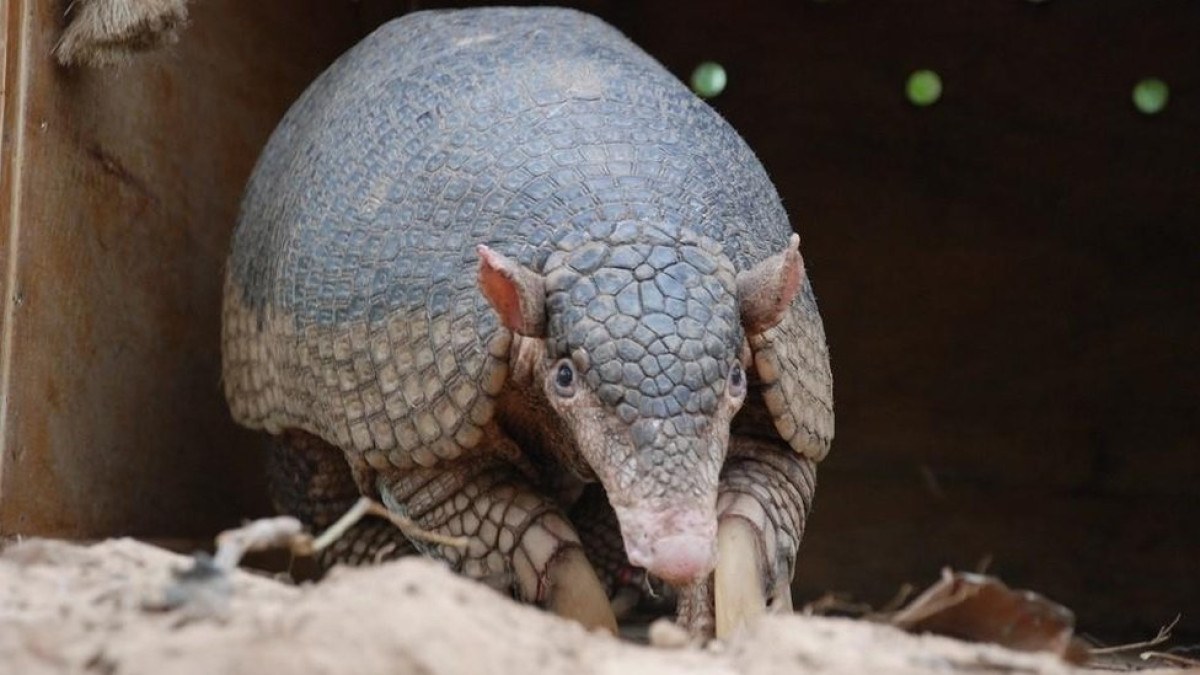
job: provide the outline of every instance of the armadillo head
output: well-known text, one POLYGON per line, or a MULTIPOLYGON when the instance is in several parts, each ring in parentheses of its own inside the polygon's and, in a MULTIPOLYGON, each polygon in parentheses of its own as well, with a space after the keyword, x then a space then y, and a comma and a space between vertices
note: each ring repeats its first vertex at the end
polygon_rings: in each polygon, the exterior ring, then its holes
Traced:
POLYGON ((686 585, 706 576, 715 566, 717 485, 728 445, 730 422, 746 398, 750 354, 745 335, 765 330, 778 322, 799 289, 803 273, 796 236, 782 252, 739 274, 716 242, 684 231, 668 238, 648 228, 626 242, 594 241, 550 255, 540 275, 481 245, 480 286, 508 328, 523 335, 543 337, 546 356, 538 371, 545 397, 575 441, 576 448, 604 486, 616 513, 630 562, 675 585, 686 585))

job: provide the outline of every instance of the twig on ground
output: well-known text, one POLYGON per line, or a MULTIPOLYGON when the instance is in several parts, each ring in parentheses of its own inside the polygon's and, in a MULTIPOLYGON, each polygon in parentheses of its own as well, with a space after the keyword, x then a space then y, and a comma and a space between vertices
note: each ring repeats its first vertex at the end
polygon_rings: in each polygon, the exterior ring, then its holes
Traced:
POLYGON ((893 598, 886 603, 878 610, 872 613, 868 618, 877 619, 883 618, 879 615, 889 615, 894 613, 900 609, 916 590, 912 584, 906 582, 902 584, 893 598))
POLYGON ((1142 660, 1157 659, 1166 661, 1175 664, 1190 667, 1200 667, 1200 659, 1189 658, 1167 652, 1151 651, 1147 651, 1138 655, 1142 660))
POLYGON ((422 529, 410 519, 391 512, 381 504, 362 496, 346 513, 317 537, 305 532, 301 523, 293 517, 285 516, 255 520, 241 527, 221 532, 216 539, 217 549, 213 562, 215 567, 228 571, 236 567, 246 552, 278 548, 288 548, 294 555, 310 556, 328 547, 345 535, 355 524, 368 515, 380 517, 388 520, 410 538, 463 549, 467 544, 466 538, 445 536, 422 529))
POLYGON ((1091 655, 1100 655, 1117 653, 1153 647, 1168 641, 1171 637, 1171 632, 1181 619, 1181 615, 1177 615, 1171 622, 1160 628, 1156 636, 1149 640, 1133 643, 1097 648, 1092 648, 1088 650, 1091 655))
POLYGON ((240 527, 221 532, 216 538, 217 549, 213 559, 214 566, 225 571, 232 571, 247 552, 278 548, 295 548, 297 540, 308 537, 298 519, 288 516, 258 519, 240 527))
POLYGON ((216 539, 217 551, 211 558, 206 553, 196 553, 190 568, 176 571, 172 581, 164 590, 161 597, 148 599, 146 607, 159 610, 182 608, 189 617, 220 617, 227 612, 232 591, 230 574, 239 564, 247 552, 286 547, 293 555, 310 556, 331 545, 346 534, 354 524, 367 515, 377 516, 388 520, 410 538, 460 548, 467 546, 467 538, 443 536, 420 528, 411 519, 389 512, 385 506, 363 496, 337 521, 316 538, 304 530, 299 520, 290 516, 258 519, 239 527, 221 532, 216 539))
POLYGON ((409 538, 462 549, 467 546, 467 538, 441 535, 421 528, 409 518, 390 511, 383 505, 366 497, 361 498, 337 521, 311 542, 311 552, 317 552, 327 547, 342 536, 356 523, 368 514, 389 520, 409 538))
POLYGON ((146 608, 160 610, 183 609, 187 620, 203 617, 220 617, 227 614, 233 591, 230 575, 248 552, 281 548, 291 550, 293 555, 310 556, 344 537, 354 524, 369 514, 388 520, 409 538, 466 549, 467 539, 463 537, 448 537, 424 530, 409 519, 389 511, 384 505, 362 496, 345 514, 315 539, 304 528, 300 521, 288 515, 259 519, 217 534, 217 550, 214 557, 199 551, 192 559, 192 567, 178 570, 159 598, 146 598, 146 608))
POLYGON ((835 612, 845 614, 857 618, 861 618, 873 612, 873 607, 868 603, 854 602, 845 596, 834 593, 826 593, 826 594, 808 603, 801 609, 801 613, 808 615, 824 616, 835 612))

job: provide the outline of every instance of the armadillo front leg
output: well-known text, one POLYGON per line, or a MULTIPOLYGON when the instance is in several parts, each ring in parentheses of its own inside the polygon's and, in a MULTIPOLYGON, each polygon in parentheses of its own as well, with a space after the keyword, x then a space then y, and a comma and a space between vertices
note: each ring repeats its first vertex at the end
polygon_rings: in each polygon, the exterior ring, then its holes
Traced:
POLYGON ((744 624, 771 608, 787 611, 791 608, 790 586, 797 552, 816 488, 816 464, 779 441, 735 436, 730 441, 729 457, 722 472, 718 501, 718 564, 710 580, 685 591, 680 598, 679 620, 695 634, 710 634, 715 630, 717 637, 728 637, 744 624))
POLYGON ((616 622, 601 584, 584 552, 577 533, 555 503, 532 488, 525 476, 514 466, 489 453, 481 457, 464 458, 429 469, 417 469, 379 478, 381 495, 388 507, 413 519, 421 528, 440 534, 466 538, 466 545, 461 548, 445 544, 417 543, 424 553, 447 561, 456 571, 499 587, 510 587, 520 599, 541 605, 562 616, 575 619, 586 626, 616 631, 616 622))
MULTIPOLYGON (((343 452, 316 436, 299 430, 289 430, 272 439, 267 465, 267 472, 272 501, 278 511, 296 517, 314 534, 324 531, 346 512, 361 496, 345 459, 343 452)), ((377 563, 416 553, 414 546, 396 526, 384 519, 369 516, 356 523, 328 547, 317 553, 317 565, 323 572, 336 564, 356 566, 377 563)))

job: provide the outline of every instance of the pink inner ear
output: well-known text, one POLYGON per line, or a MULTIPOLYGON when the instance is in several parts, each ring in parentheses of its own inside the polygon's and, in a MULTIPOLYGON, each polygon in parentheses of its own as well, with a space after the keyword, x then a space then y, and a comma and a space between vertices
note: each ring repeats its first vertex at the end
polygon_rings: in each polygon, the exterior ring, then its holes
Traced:
POLYGON ((507 260, 484 245, 479 245, 477 249, 480 259, 479 283, 482 291, 497 312, 503 325, 514 332, 523 333, 525 328, 519 292, 512 273, 508 268, 507 260))
POLYGON ((801 286, 804 273, 804 265, 802 257, 797 248, 792 248, 787 251, 783 272, 784 280, 780 288, 778 312, 782 315, 793 301, 801 286))
POLYGON ((786 249, 759 263, 749 270, 738 275, 738 291, 743 325, 749 335, 758 334, 776 325, 784 316, 802 286, 804 275, 804 262, 798 250, 799 238, 793 234, 786 249))

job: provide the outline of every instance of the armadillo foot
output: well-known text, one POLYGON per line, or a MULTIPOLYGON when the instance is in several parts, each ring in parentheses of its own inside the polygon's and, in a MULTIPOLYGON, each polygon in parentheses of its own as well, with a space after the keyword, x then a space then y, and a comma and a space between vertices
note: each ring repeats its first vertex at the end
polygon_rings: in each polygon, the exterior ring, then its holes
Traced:
POLYGON ((543 606, 564 617, 574 619, 590 628, 601 627, 615 633, 617 623, 598 575, 585 555, 577 533, 554 501, 535 490, 520 471, 493 456, 465 458, 430 469, 417 469, 380 479, 381 499, 390 509, 405 514, 427 531, 466 539, 465 547, 415 542, 423 553, 447 561, 456 571, 501 589, 508 588, 521 600, 543 606))
POLYGON ((606 594, 595 571, 580 547, 565 547, 551 562, 546 574, 549 583, 547 607, 556 614, 563 617, 573 619, 590 629, 600 628, 614 634, 618 631, 616 619, 606 594))
POLYGON ((693 637, 708 638, 714 636, 714 604, 712 575, 706 580, 678 590, 677 615, 676 621, 693 637))
POLYGON ((718 561, 713 576, 706 582, 682 591, 677 620, 696 635, 727 638, 748 626, 763 613, 790 611, 792 607, 790 589, 796 555, 811 505, 816 483, 816 464, 779 443, 760 439, 733 437, 731 441, 729 458, 722 473, 718 501, 718 561))
POLYGON ((758 548, 759 536, 754 526, 741 518, 733 517, 721 521, 718 528, 718 561, 714 574, 714 594, 715 631, 718 638, 728 638, 766 611, 766 600, 762 575, 763 560, 758 548))

